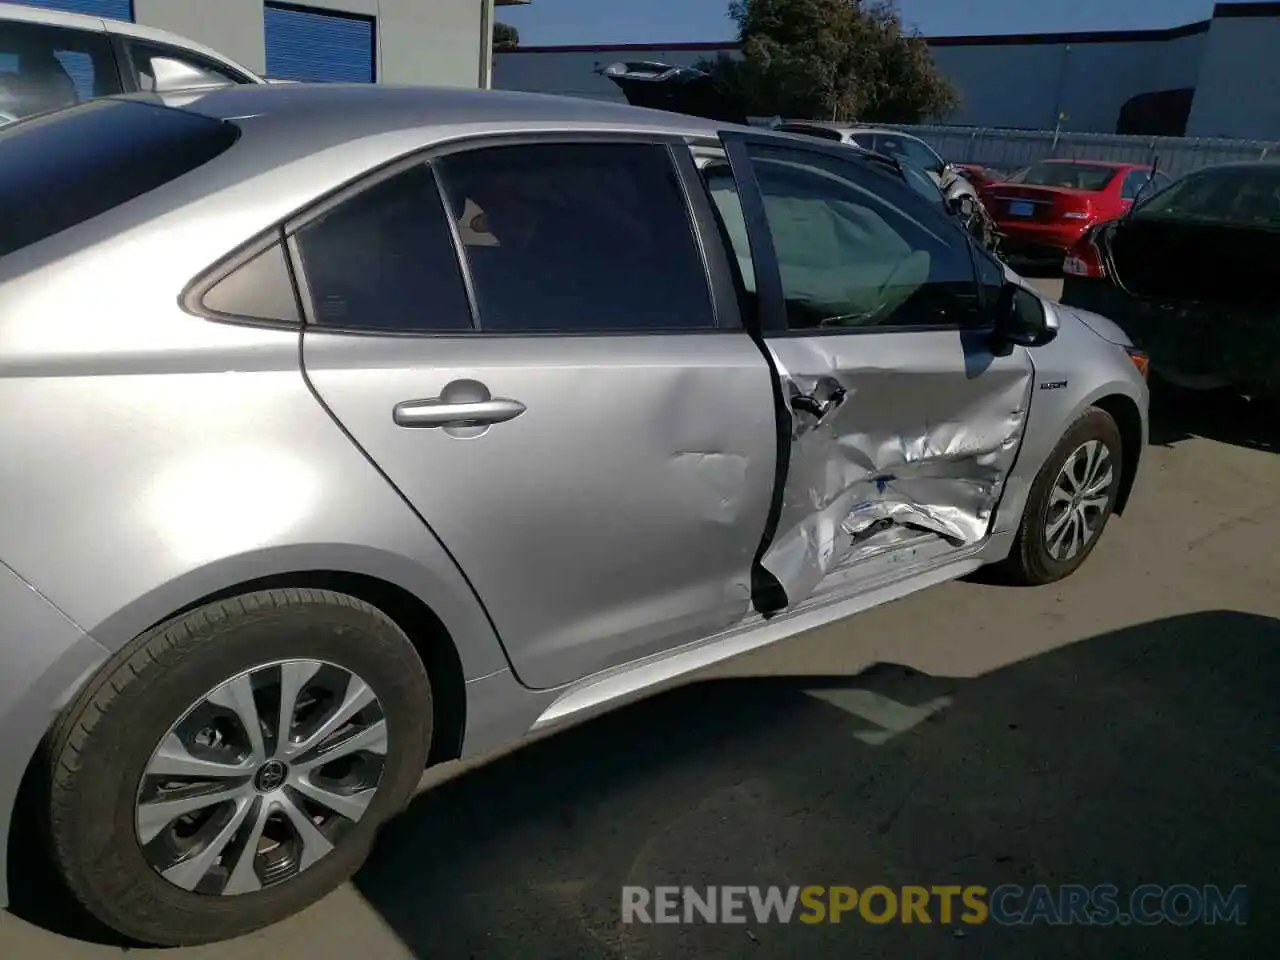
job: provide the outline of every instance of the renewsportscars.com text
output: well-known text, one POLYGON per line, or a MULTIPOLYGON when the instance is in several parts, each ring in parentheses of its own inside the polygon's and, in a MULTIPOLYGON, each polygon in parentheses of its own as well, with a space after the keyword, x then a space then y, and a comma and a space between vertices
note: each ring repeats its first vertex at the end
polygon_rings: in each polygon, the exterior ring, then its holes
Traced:
POLYGON ((799 923, 814 924, 847 922, 920 924, 1075 925, 1095 926, 1229 924, 1242 925, 1247 922, 1248 888, 1240 885, 1228 889, 1212 885, 1140 885, 1126 892, 1114 885, 1067 885, 1051 886, 912 885, 896 887, 806 886, 624 887, 622 891, 622 922, 643 924, 740 923, 799 923))

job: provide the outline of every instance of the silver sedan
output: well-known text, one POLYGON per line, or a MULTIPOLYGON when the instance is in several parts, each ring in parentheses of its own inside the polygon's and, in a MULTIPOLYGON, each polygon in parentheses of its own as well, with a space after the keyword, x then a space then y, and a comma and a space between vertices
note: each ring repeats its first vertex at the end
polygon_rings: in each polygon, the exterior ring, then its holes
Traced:
POLYGON ((219 940, 267 925, 324 896, 357 870, 382 823, 406 805, 426 764, 479 754, 715 662, 996 563, 1025 585, 1053 582, 1079 567, 1129 496, 1147 431, 1146 360, 1108 320, 1043 300, 889 170, 837 145, 621 105, 520 94, 360 86, 254 85, 160 101, 112 97, 14 123, 0 134, 0 653, 0 830, 30 830, 12 811, 25 772, 44 778, 42 831, 70 892, 101 921, 133 939, 166 946, 219 940))

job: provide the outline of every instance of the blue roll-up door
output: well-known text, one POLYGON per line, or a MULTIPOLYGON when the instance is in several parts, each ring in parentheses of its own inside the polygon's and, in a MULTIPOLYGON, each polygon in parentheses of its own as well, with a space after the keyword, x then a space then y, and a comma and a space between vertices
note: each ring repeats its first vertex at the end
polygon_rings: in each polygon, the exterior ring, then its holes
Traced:
POLYGON ((133 19, 132 0, 20 0, 27 5, 65 12, 85 14, 106 18, 129 21, 133 19))
POLYGON ((375 63, 375 23, 373 18, 327 12, 297 6, 268 3, 265 8, 266 75, 272 78, 305 81, 340 82, 374 82, 376 78, 375 63))

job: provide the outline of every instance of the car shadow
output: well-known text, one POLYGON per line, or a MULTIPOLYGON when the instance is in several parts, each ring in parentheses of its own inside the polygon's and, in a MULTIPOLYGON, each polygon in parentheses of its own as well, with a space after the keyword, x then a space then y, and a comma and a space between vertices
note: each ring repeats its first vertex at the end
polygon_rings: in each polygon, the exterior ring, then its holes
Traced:
MULTIPOLYGON (((975 679, 932 678, 905 664, 881 664, 857 676, 778 676, 693 682, 542 739, 458 774, 419 796, 406 813, 388 825, 354 885, 414 957, 547 960, 852 956, 871 958, 1003 956, 1044 959, 1092 957, 1264 957, 1280 927, 1267 905, 1280 895, 1280 818, 1275 817, 1280 772, 1280 619, 1216 610, 1138 625, 1020 661, 975 679), (1142 883, 1247 886, 1253 910, 1246 926, 968 926, 933 915, 930 925, 870 924, 851 914, 836 924, 624 925, 620 920, 621 887, 736 885, 1035 885, 1112 883, 1127 891, 1142 883)), ((22 873, 12 909, 29 921, 77 939, 115 942, 67 908, 47 872, 34 874, 35 850, 13 850, 22 873)))
POLYGON ((858 677, 777 677, 696 682, 537 742, 427 791, 385 833, 356 886, 413 953, 420 958, 808 957, 826 955, 896 958, 992 955, 1033 958, 1263 956, 1278 927, 1269 910, 1255 910, 1246 926, 1074 927, 943 924, 874 926, 850 917, 843 924, 625 925, 619 919, 623 885, 835 885, 1113 883, 1125 891, 1143 883, 1249 885, 1251 903, 1267 904, 1279 893, 1280 818, 1274 816, 1280 777, 1280 620, 1220 610, 1162 620, 1094 638, 965 682, 929 677, 904 666, 881 665, 858 677))
POLYGON ((1195 437, 1199 437, 1237 446, 1272 452, 1280 452, 1280 415, 1273 404, 1262 399, 1250 400, 1229 390, 1194 392, 1173 387, 1154 378, 1151 384, 1150 444, 1167 445, 1195 437))

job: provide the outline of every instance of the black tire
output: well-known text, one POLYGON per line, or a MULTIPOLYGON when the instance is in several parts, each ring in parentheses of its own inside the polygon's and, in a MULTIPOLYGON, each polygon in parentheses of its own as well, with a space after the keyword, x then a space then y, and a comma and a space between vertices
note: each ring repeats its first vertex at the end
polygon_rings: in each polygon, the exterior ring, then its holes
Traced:
POLYGON ((1114 508, 1123 473, 1123 447, 1120 432, 1113 418, 1105 410, 1090 407, 1070 425, 1042 467, 1032 486, 1010 555, 1000 566, 1000 572, 1015 583, 1031 586, 1051 583, 1067 577, 1083 564, 1101 538, 1114 508), (1074 557, 1059 561, 1049 554, 1045 533, 1052 488, 1067 459, 1082 445, 1091 440, 1104 444, 1111 459, 1114 478, 1108 490, 1108 500, 1100 516, 1100 526, 1096 533, 1074 557))
POLYGON ((228 939, 268 926, 309 906, 348 880, 366 859, 380 824, 408 804, 425 766, 432 733, 431 690, 427 674, 411 643, 392 621, 370 605, 349 596, 323 590, 285 589, 256 592, 212 603, 151 629, 120 650, 67 708, 51 736, 47 831, 54 861, 73 896, 96 918, 130 940, 157 946, 188 946, 228 939), (235 896, 204 895, 179 888, 161 877, 146 861, 135 830, 135 806, 140 780, 152 753, 173 723, 218 684, 259 665, 296 658, 326 661, 352 671, 371 687, 381 704, 388 731, 387 751, 378 788, 367 810, 324 857, 284 882, 235 896))

